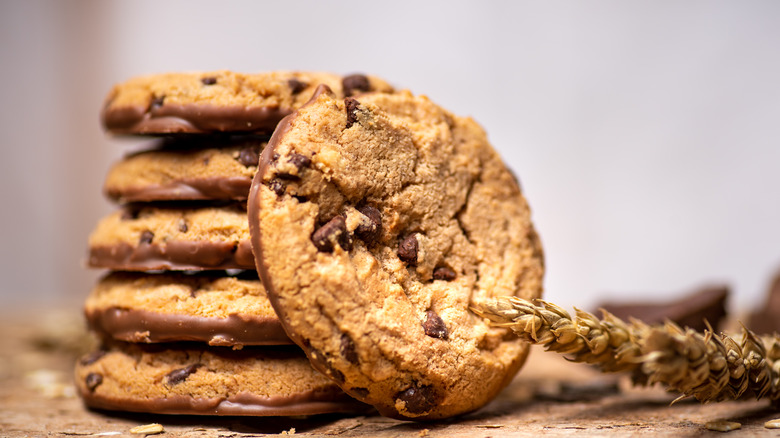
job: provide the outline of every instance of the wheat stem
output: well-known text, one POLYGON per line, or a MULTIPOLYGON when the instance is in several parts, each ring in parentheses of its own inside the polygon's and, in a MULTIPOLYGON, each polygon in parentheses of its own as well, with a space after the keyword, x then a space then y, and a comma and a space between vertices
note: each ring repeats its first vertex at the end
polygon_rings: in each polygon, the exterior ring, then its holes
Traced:
POLYGON ((577 309, 574 317, 558 306, 542 300, 530 301, 515 297, 503 297, 483 303, 473 310, 479 315, 490 319, 494 325, 511 328, 519 337, 531 343, 543 345, 546 350, 564 354, 572 361, 592 364, 607 372, 631 372, 634 383, 642 385, 662 384, 686 397, 693 397, 702 402, 740 399, 744 397, 767 398, 775 402, 780 401, 780 338, 776 336, 761 339, 744 327, 741 339, 737 340, 724 334, 716 334, 710 329, 702 333, 689 329, 683 329, 673 323, 651 326, 635 320, 627 323, 605 311, 602 320, 587 312, 577 309))

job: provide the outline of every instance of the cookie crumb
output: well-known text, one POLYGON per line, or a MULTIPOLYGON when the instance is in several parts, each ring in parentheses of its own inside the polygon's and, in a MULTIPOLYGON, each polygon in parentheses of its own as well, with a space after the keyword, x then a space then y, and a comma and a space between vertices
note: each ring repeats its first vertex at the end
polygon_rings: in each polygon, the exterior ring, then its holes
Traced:
POLYGON ((780 418, 771 420, 765 422, 764 427, 768 429, 780 429, 780 418))
POLYGON ((291 428, 289 431, 285 431, 287 430, 281 432, 280 435, 294 435, 296 432, 295 428, 291 428))
POLYGON ((418 436, 421 437, 425 437, 429 435, 429 429, 422 429, 421 431, 420 429, 418 436))
POLYGON ((705 426, 708 430, 722 432, 728 432, 742 428, 741 427, 741 423, 735 422, 725 421, 720 420, 716 421, 711 421, 706 423, 705 426))
POLYGON ((158 423, 146 424, 148 425, 137 426, 129 430, 131 434, 145 434, 147 435, 163 433, 164 429, 162 425, 158 423))

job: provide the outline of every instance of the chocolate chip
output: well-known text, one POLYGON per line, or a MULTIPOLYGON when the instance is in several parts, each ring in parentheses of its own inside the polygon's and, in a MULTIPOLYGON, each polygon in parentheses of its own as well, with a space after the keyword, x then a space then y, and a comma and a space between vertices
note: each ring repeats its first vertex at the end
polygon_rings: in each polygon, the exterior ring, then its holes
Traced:
POLYGON ((319 251, 324 252, 332 252, 334 248, 334 242, 338 242, 341 247, 347 251, 351 250, 352 244, 351 238, 346 228, 346 223, 344 217, 340 216, 336 216, 327 223, 315 231, 311 238, 312 241, 319 251))
POLYGON ((165 96, 160 96, 152 99, 150 105, 151 109, 163 106, 164 102, 165 96))
POLYGON ((295 153, 292 153, 288 161, 293 165, 299 170, 308 167, 311 163, 311 159, 301 154, 295 153))
POLYGON ((435 338, 447 340, 448 336, 448 331, 446 326, 444 322, 438 314, 431 310, 426 311, 426 320, 422 325, 426 335, 435 338))
POLYGON ((200 364, 193 364, 186 367, 169 372, 166 376, 166 382, 170 385, 175 385, 183 382, 200 367, 200 364))
POLYGON ((216 84, 217 80, 217 78, 215 77, 205 77, 201 79, 201 82, 205 85, 212 85, 216 84))
POLYGON ((140 208, 139 208, 132 206, 128 206, 122 209, 121 218, 123 220, 134 220, 138 218, 140 213, 140 208))
POLYGON ((398 251, 398 255, 400 259, 407 263, 414 265, 417 263, 418 249, 418 242, 415 234, 410 234, 399 244, 398 251))
POLYGON ((354 74, 343 77, 342 81, 342 85, 343 91, 345 96, 351 96, 360 92, 370 91, 371 87, 369 79, 365 75, 359 74, 354 74))
POLYGON ((247 147, 240 151, 237 158, 238 162, 247 167, 253 166, 257 166, 259 162, 259 153, 257 149, 253 147, 247 147))
POLYGON ((146 230, 141 233, 139 241, 139 244, 151 244, 153 240, 154 236, 154 233, 148 230, 146 230))
POLYGON ((435 407, 437 400, 436 394, 433 388, 427 385, 419 386, 413 384, 412 386, 405 390, 396 394, 396 399, 405 402, 405 408, 409 413, 416 414, 425 414, 435 407))
POLYGON ((346 125, 346 129, 349 129, 357 120, 357 116, 356 112, 360 104, 356 99, 349 97, 344 100, 346 109, 347 121, 346 125))
POLYGON ((304 345, 307 349, 309 358, 312 363, 319 366, 319 370, 331 378, 340 383, 344 383, 344 377, 343 373, 333 367, 325 356, 319 351, 307 345, 307 341, 304 339, 304 345))
POLYGON ((341 339, 340 352, 343 357, 348 361, 353 364, 359 364, 359 358, 357 353, 355 347, 353 340, 346 334, 342 334, 341 339))
POLYGON ((282 196, 285 192, 285 184, 280 179, 276 178, 275 178, 268 183, 270 189, 279 196, 282 196))
POLYGON ((106 351, 102 350, 97 350, 81 358, 79 362, 83 366, 89 365, 94 363, 106 355, 106 351))
POLYGON ((369 390, 366 388, 359 387, 349 388, 349 392, 355 395, 356 397, 363 398, 367 397, 369 394, 369 390))
POLYGON ((290 78, 287 83, 290 88, 293 95, 297 94, 304 90, 308 85, 308 83, 301 81, 296 78, 290 78))
POLYGON ((444 266, 441 266, 434 269, 433 274, 433 279, 438 280, 451 281, 455 279, 457 275, 455 271, 448 267, 444 266))
POLYGON ((355 230, 355 234, 369 246, 378 241, 381 235, 382 227, 382 219, 381 212, 375 207, 369 205, 365 205, 356 209, 369 220, 367 221, 362 221, 355 230))
POLYGON ((89 373, 85 379, 85 384, 87 388, 90 392, 94 392, 97 387, 102 384, 103 378, 102 374, 94 373, 89 373))
POLYGON ((188 231, 188 225, 185 219, 184 218, 180 218, 178 222, 178 228, 180 232, 185 233, 188 231))

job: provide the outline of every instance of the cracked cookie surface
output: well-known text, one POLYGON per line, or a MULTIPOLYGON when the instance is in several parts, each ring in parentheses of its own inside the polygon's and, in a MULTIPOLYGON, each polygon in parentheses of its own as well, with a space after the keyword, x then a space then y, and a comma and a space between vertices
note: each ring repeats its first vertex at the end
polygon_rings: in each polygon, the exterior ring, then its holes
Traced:
POLYGON ((349 394, 376 407, 384 415, 400 418, 437 419, 472 411, 489 402, 512 378, 527 356, 528 347, 507 329, 492 327, 468 309, 477 300, 503 295, 539 298, 542 289, 543 259, 541 246, 531 222, 529 209, 516 180, 487 141, 484 131, 471 119, 454 116, 424 98, 404 92, 396 94, 369 93, 355 98, 341 99, 322 86, 309 103, 281 122, 263 153, 248 199, 249 224, 258 268, 273 305, 292 339, 302 347, 315 367, 333 379, 349 394))
POLYGON ((208 271, 197 273, 153 273, 113 272, 103 277, 85 300, 84 310, 90 329, 116 340, 147 343, 186 341, 204 342, 214 346, 277 345, 292 343, 285 333, 278 318, 271 306, 261 282, 254 271, 245 271, 233 276, 221 271, 208 271))
POLYGON ((154 270, 253 269, 254 263, 245 208, 238 203, 219 207, 181 204, 165 206, 146 204, 130 204, 100 220, 89 238, 89 265, 93 267, 127 271, 154 270))
POLYGON ((365 406, 350 398, 324 376, 312 369, 305 356, 295 347, 247 347, 241 350, 214 347, 200 348, 186 344, 136 344, 116 343, 82 357, 75 366, 75 381, 78 392, 88 406, 101 409, 172 414, 277 416, 304 415, 334 412, 365 412, 365 406))
POLYGON ((251 74, 223 71, 208 72, 168 73, 136 77, 114 86, 106 98, 101 118, 104 128, 113 134, 151 134, 234 132, 257 133, 271 133, 279 120, 306 102, 319 84, 325 84, 344 97, 368 91, 391 91, 392 87, 379 78, 357 74, 343 76, 329 73, 303 72, 272 72, 251 74))

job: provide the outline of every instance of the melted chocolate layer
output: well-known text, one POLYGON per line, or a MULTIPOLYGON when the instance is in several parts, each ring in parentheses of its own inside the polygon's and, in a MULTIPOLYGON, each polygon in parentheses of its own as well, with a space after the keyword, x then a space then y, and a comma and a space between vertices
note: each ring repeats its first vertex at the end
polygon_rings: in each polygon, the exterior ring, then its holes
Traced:
POLYGON ((246 200, 251 184, 251 178, 245 177, 214 177, 210 178, 187 179, 163 185, 153 185, 129 187, 121 190, 106 190, 106 195, 113 200, 121 202, 144 202, 186 200, 246 200))
POLYGON ((106 109, 102 114, 102 123, 107 130, 119 134, 162 134, 185 133, 236 132, 257 133, 271 133, 280 119, 293 111, 287 108, 269 107, 260 107, 252 108, 241 106, 219 106, 203 104, 170 104, 166 103, 161 106, 152 105, 148 108, 140 105, 106 109))
POLYGON ((147 311, 112 307, 96 311, 86 312, 86 318, 91 329, 119 340, 137 343, 149 343, 187 341, 205 342, 213 346, 274 345, 293 344, 286 334, 278 318, 243 315, 231 315, 226 318, 204 317, 176 314, 166 314, 147 311))
POLYGON ((248 416, 291 416, 341 412, 346 413, 361 413, 369 411, 371 407, 353 399, 334 386, 319 390, 303 392, 289 396, 261 397, 247 393, 241 393, 231 397, 194 398, 181 395, 171 395, 167 397, 143 400, 106 397, 93 393, 80 393, 86 405, 99 409, 184 415, 225 415, 248 416))
POLYGON ((228 242, 220 242, 202 241, 196 242, 170 241, 164 244, 145 244, 134 246, 124 243, 108 246, 99 246, 91 247, 89 251, 89 267, 128 271, 147 270, 190 270, 213 269, 253 269, 255 264, 250 241, 240 241, 238 245, 228 242))

